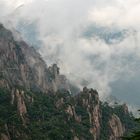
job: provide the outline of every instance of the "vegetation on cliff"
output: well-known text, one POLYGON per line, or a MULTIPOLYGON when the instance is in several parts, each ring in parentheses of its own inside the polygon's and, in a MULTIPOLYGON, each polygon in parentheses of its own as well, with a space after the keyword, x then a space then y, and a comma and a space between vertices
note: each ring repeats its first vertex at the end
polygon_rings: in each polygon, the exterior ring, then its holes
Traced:
MULTIPOLYGON (((88 140, 94 140, 94 134, 90 130, 97 124, 92 124, 90 121, 90 116, 88 110, 87 112, 86 104, 83 104, 83 99, 87 99, 89 97, 89 93, 82 93, 75 97, 71 96, 68 91, 63 90, 56 93, 52 93, 44 94, 46 93, 26 91, 25 90, 23 99, 26 105, 27 113, 23 114, 24 117, 22 118, 18 109, 17 102, 18 99, 15 98, 12 103, 12 95, 17 93, 11 93, 10 90, 0 88, 0 130, 1 136, 4 134, 12 140, 57 140, 55 139, 64 140, 72 140, 76 137, 81 140, 81 139, 88 140)), ((118 108, 112 108, 100 102, 101 107, 100 110, 101 114, 101 118, 99 118, 100 124, 100 128, 96 128, 100 130, 100 134, 99 138, 102 140, 108 140, 111 130, 109 126, 108 122, 113 113, 123 115, 123 118, 121 116, 122 123, 127 126, 128 124, 122 120, 124 119, 128 121, 131 128, 134 127, 131 116, 130 114, 124 115, 124 113, 120 114, 121 106, 119 111, 118 108)), ((93 112, 94 108, 97 104, 98 101, 92 99, 92 102, 88 102, 87 106, 93 106, 91 112, 93 112)), ((95 97, 94 91, 92 96, 95 97)), ((23 90, 22 88, 18 91, 23 90)), ((17 92, 17 90, 14 91, 17 92)))

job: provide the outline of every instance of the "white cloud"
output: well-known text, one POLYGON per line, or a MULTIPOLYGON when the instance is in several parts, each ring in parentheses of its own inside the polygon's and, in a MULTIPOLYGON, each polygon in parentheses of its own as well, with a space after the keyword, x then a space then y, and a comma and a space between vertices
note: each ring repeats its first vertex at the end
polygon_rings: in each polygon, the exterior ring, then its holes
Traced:
POLYGON ((119 1, 121 0, 115 0, 114 4, 109 5, 100 7, 93 7, 89 12, 89 20, 90 20, 100 25, 105 26, 119 26, 121 28, 130 28, 128 27, 138 28, 140 23, 140 17, 139 19, 138 15, 140 12, 140 1, 136 0, 125 0, 119 1), (116 1, 117 3, 117 4, 115 3, 116 1))
POLYGON ((123 75, 128 74, 131 78, 131 75, 135 74, 135 68, 137 64, 135 64, 135 60, 128 60, 130 56, 133 57, 139 58, 140 50, 139 43, 140 45, 140 29, 139 27, 140 23, 140 19, 138 14, 140 13, 140 2, 137 0, 70 0, 40 0, 42 1, 34 0, 26 0, 17 1, 19 0, 4 1, 4 0, 0 2, 0 8, 2 8, 0 15, 1 21, 5 21, 8 18, 15 28, 19 23, 24 21, 26 24, 35 22, 37 25, 37 30, 39 31, 38 38, 43 42, 44 46, 39 50, 42 55, 47 63, 59 62, 59 64, 63 73, 66 74, 69 79, 80 86, 83 86, 83 80, 88 86, 99 89, 101 97, 107 96, 111 91, 110 83, 111 83, 118 79, 123 75), (116 29, 125 29, 130 30, 125 38, 120 43, 114 44, 108 44, 98 37, 92 37, 88 38, 82 35, 85 30, 92 24, 97 24, 97 26, 108 27, 114 30, 116 29), (15 10, 18 6, 23 3, 25 5, 15 10))

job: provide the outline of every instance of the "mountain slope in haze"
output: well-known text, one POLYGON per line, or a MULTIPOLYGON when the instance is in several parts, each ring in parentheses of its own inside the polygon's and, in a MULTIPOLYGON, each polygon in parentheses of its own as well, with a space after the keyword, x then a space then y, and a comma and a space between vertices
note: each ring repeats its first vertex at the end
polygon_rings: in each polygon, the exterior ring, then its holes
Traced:
POLYGON ((126 105, 118 105, 114 107, 110 107, 107 103, 102 103, 99 99, 98 91, 84 87, 82 91, 77 93, 76 86, 72 86, 68 81, 65 76, 59 73, 59 69, 56 64, 55 64, 50 67, 46 65, 40 56, 34 49, 30 47, 23 41, 16 41, 13 36, 11 32, 3 27, 3 25, 0 25, 0 139, 3 140, 119 140, 121 136, 122 136, 131 129, 135 127, 133 120, 133 116, 129 113, 126 105), (74 95, 69 93, 73 90, 74 95))
POLYGON ((40 56, 35 50, 33 47, 29 47, 24 41, 15 41, 11 32, 3 27, 4 26, 0 25, 0 73, 1 77, 0 81, 1 85, 5 86, 9 88, 13 86, 22 86, 26 88, 27 89, 32 89, 41 91, 46 92, 49 90, 57 90, 57 88, 63 88, 63 86, 67 86, 67 81, 65 77, 65 76, 59 74, 59 68, 55 64, 51 67, 47 67, 47 66, 40 56))

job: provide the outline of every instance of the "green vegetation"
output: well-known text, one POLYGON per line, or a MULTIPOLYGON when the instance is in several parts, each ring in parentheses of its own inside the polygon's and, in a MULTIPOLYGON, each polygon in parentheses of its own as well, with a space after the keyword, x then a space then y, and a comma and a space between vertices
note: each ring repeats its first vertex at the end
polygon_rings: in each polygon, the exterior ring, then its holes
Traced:
MULTIPOLYGON (((7 130, 10 135, 11 139, 12 140, 68 140, 73 140, 75 135, 81 139, 90 140, 94 139, 89 130, 92 127, 89 121, 89 115, 86 107, 82 106, 82 100, 81 96, 87 98, 84 94, 76 98, 71 96, 67 91, 63 90, 59 91, 55 94, 51 93, 46 94, 42 93, 25 91, 24 99, 28 113, 24 116, 25 122, 24 124, 17 110, 17 104, 16 97, 13 104, 11 104, 11 92, 6 89, 0 89, 0 133, 7 134, 7 130), (68 105, 75 108, 76 116, 79 117, 80 121, 77 121, 74 115, 67 114, 68 105)), ((122 122, 125 123, 128 130, 134 127, 134 122, 132 123, 132 115, 125 115, 123 110, 121 106, 117 106, 116 108, 112 108, 106 103, 100 105, 102 112, 101 128, 101 133, 100 140, 108 140, 109 133, 108 122, 110 118, 113 113, 117 114, 121 119, 122 122)), ((15 87, 20 90, 24 90, 24 88, 20 87, 15 87)))
POLYGON ((29 124, 29 128, 31 136, 32 139, 37 140, 42 140, 46 139, 53 140, 57 139, 62 140, 72 140, 75 135, 82 136, 82 137, 87 139, 91 139, 91 135, 89 133, 89 128, 85 125, 87 125, 84 121, 81 123, 76 122, 74 118, 69 116, 65 111, 69 104, 70 105, 71 104, 71 100, 70 100, 68 92, 64 91, 59 91, 56 95, 50 94, 47 95, 42 93, 34 95, 34 102, 30 104, 28 104, 29 120, 31 121, 29 124), (56 107, 56 103, 62 98, 64 103, 62 105, 61 103, 59 107, 56 107))
POLYGON ((132 130, 137 128, 138 127, 138 123, 134 122, 134 118, 132 114, 133 113, 125 113, 123 106, 124 105, 117 105, 113 108, 108 105, 108 103, 104 102, 106 103, 102 103, 101 105, 102 111, 102 116, 101 129, 102 127, 101 131, 101 135, 100 139, 103 140, 108 140, 109 138, 108 139, 109 133, 109 129, 108 122, 112 115, 115 114, 119 117, 123 125, 124 124, 125 124, 126 132, 125 136, 126 134, 127 136, 130 132, 131 133, 132 130))
POLYGON ((17 133, 14 131, 19 130, 19 133, 21 129, 23 129, 22 121, 21 120, 18 113, 17 114, 17 109, 15 104, 13 105, 10 103, 11 99, 10 92, 8 90, 4 89, 0 89, 0 131, 1 133, 5 133, 6 131, 6 125, 10 128, 12 128, 9 131, 10 134, 12 139, 16 140, 15 134, 17 133), (13 126, 15 127, 12 127, 13 126))
POLYGON ((124 140, 140 140, 140 118, 136 118, 138 119, 135 119, 135 122, 139 124, 139 127, 134 131, 130 134, 128 136, 124 137, 124 140))

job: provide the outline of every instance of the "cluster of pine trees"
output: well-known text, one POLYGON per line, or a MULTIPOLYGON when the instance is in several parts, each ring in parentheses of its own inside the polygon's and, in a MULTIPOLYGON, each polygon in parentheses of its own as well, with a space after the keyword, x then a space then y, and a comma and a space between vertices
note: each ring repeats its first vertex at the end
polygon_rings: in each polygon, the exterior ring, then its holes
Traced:
MULTIPOLYGON (((128 137, 124 137, 124 140, 140 140, 140 127, 139 129, 135 131, 129 136, 128 137)), ((134 120, 136 121, 136 122, 140 124, 140 118, 138 118, 134 120)), ((140 110, 139 109, 139 111, 140 111, 140 110)))

